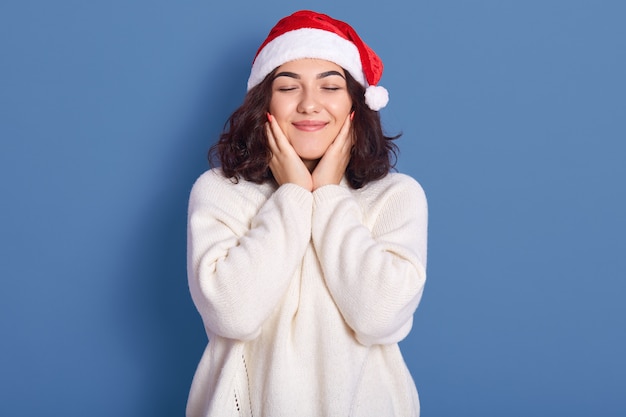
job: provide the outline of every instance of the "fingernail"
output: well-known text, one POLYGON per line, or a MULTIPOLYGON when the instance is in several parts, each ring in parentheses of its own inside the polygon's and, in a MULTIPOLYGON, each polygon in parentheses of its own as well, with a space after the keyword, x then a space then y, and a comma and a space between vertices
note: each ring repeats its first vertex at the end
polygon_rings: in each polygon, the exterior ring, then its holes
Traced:
POLYGON ((354 117, 355 113, 355 111, 351 112, 350 116, 350 120, 352 121, 354 117))
POLYGON ((268 121, 270 122, 272 121, 272 117, 270 113, 268 112, 266 113, 268 121))

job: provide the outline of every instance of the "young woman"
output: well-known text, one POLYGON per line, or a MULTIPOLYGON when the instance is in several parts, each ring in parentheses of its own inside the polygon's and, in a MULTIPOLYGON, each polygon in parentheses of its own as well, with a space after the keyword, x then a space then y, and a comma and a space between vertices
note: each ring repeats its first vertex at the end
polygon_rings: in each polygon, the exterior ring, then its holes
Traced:
POLYGON ((228 128, 210 152, 210 161, 218 161, 220 167, 207 171, 196 182, 190 195, 188 229, 188 269, 190 293, 205 325, 209 341, 193 380, 187 407, 187 416, 289 416, 419 416, 418 393, 397 344, 408 334, 425 284, 427 213, 425 195, 417 182, 406 175, 391 172, 395 148, 391 138, 383 135, 378 110, 388 103, 387 91, 377 85, 383 69, 381 61, 348 24, 311 11, 301 11, 280 20, 256 53, 243 105, 230 116, 228 128))

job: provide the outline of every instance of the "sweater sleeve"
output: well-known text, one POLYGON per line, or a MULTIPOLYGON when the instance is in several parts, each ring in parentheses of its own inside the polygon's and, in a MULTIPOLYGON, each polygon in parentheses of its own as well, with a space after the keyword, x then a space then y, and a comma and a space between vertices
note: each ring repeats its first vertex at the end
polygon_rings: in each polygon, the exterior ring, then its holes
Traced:
POLYGON ((188 279, 191 295, 209 333, 232 339, 251 340, 258 336, 263 323, 269 316, 287 289, 310 239, 312 197, 310 192, 294 184, 285 184, 272 193, 267 200, 253 185, 242 181, 235 184, 210 171, 197 180, 190 194, 188 221, 188 279))
POLYGON ((420 301, 425 282, 427 225, 427 205, 423 190, 417 182, 408 176, 397 174, 394 180, 373 184, 372 188, 383 187, 375 191, 375 200, 360 204, 347 188, 336 185, 329 185, 314 191, 312 236, 329 290, 345 320, 355 333, 357 340, 364 345, 397 343, 409 333, 413 320, 413 315, 420 301))

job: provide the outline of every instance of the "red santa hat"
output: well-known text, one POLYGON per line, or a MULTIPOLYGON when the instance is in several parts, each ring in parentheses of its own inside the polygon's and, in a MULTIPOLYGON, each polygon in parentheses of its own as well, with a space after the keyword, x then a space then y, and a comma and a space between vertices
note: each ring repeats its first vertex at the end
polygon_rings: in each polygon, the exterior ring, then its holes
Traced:
POLYGON ((386 106, 389 99, 387 89, 376 85, 382 76, 383 66, 381 59, 361 39, 353 28, 346 23, 313 11, 301 10, 280 20, 271 30, 267 38, 259 48, 255 57, 247 86, 248 91, 262 81, 271 72, 280 65, 293 60, 307 58, 324 59, 335 63, 343 68, 351 74, 353 78, 366 88, 365 98, 367 106, 376 111, 386 106))

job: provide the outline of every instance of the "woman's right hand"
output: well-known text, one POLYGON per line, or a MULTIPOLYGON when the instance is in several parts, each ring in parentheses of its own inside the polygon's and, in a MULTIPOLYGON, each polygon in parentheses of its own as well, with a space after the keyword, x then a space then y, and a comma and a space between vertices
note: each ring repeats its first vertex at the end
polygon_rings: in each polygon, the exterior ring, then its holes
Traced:
POLYGON ((294 183, 310 191, 313 189, 313 181, 310 173, 305 164, 297 154, 273 116, 268 113, 268 122, 266 125, 266 129, 269 147, 272 153, 272 157, 269 164, 269 167, 275 179, 279 186, 288 183, 294 183))

